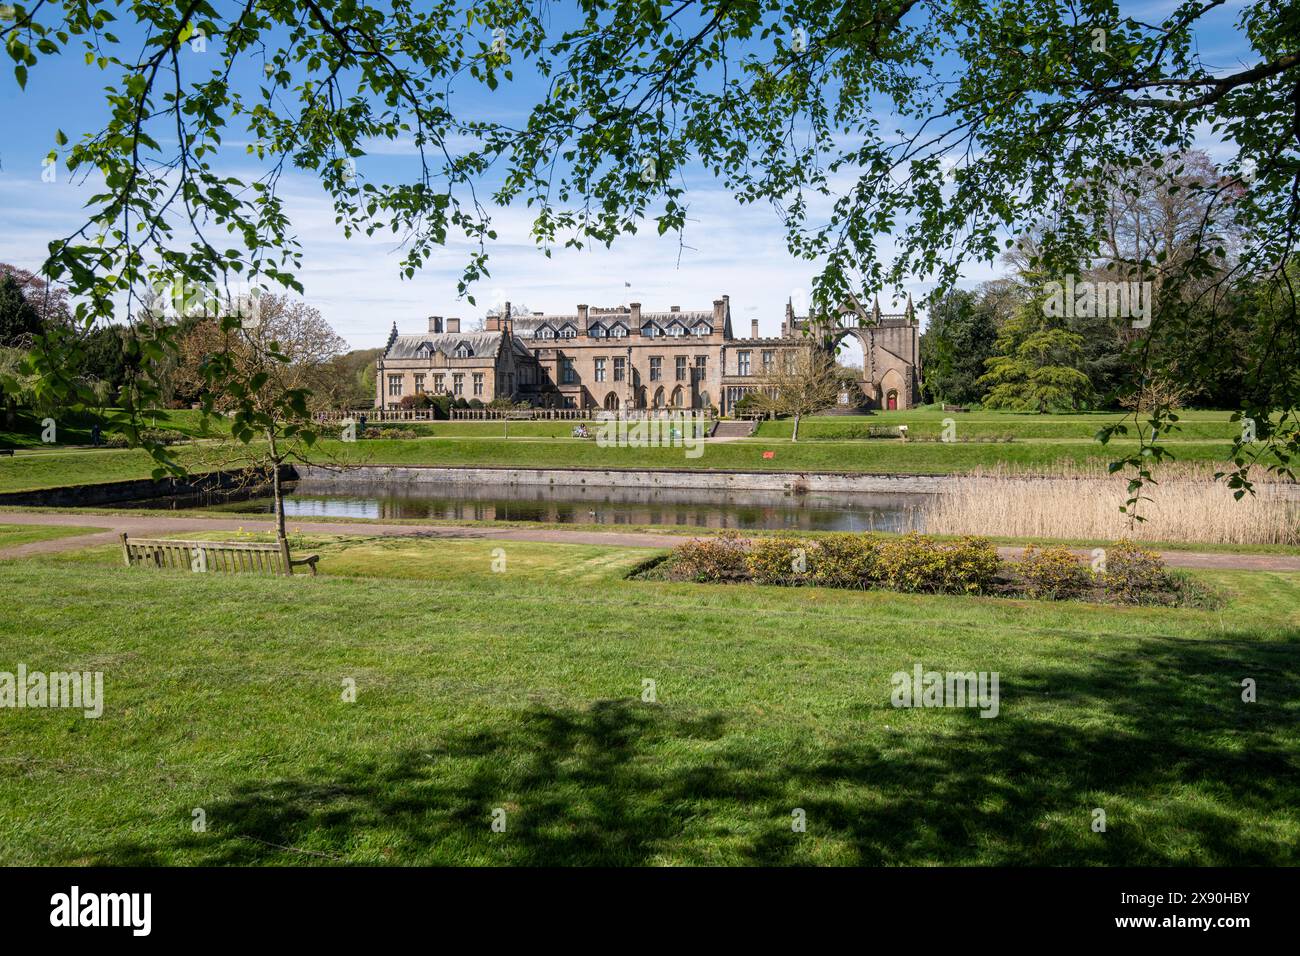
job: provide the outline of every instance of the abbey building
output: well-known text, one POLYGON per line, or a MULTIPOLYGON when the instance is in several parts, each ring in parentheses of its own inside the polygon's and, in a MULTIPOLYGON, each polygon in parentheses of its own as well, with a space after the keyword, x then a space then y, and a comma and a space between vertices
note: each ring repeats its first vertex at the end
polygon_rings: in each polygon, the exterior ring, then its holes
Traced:
POLYGON ((405 397, 425 392, 490 403, 499 397, 536 406, 599 410, 693 409, 726 416, 790 352, 811 347, 832 347, 847 336, 855 336, 862 346, 861 396, 853 396, 853 404, 875 409, 908 408, 920 402, 919 330, 910 299, 903 314, 881 314, 878 302, 869 311, 856 302, 841 309, 838 322, 828 327, 797 315, 788 303, 779 337, 759 337, 757 320, 752 320, 749 337, 736 336, 727 295, 721 297, 709 309, 644 311, 639 302, 607 309, 580 304, 573 313, 509 315, 509 307, 485 320, 483 330, 461 332, 459 318, 429 317, 427 331, 400 335, 395 323, 376 368, 377 408, 397 408, 405 397))

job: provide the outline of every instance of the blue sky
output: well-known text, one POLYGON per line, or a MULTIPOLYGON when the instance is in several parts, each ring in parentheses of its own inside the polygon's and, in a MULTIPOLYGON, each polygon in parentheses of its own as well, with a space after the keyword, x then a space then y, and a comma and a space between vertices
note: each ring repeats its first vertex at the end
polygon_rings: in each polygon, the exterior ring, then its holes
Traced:
MULTIPOLYGON (((608 249, 556 250, 548 260, 527 235, 531 217, 525 209, 496 209, 493 222, 501 238, 490 247, 492 275, 476 288, 477 307, 457 298, 456 283, 467 249, 453 241, 411 281, 399 276, 400 253, 391 237, 345 239, 333 222, 333 212, 324 190, 309 175, 291 174, 283 181, 293 222, 305 252, 302 279, 307 298, 355 348, 381 346, 393 321, 404 331, 424 329, 427 314, 479 316, 486 304, 504 299, 539 310, 571 312, 577 302, 606 306, 640 300, 648 309, 709 307, 713 299, 729 293, 737 331, 747 335, 751 319, 759 319, 761 334, 776 334, 788 296, 806 294, 811 266, 788 255, 776 211, 766 205, 741 206, 702 169, 683 170, 692 218, 684 235, 659 237, 652 225, 608 249)), ((99 93, 106 75, 84 64, 75 48, 70 56, 43 61, 31 73, 26 92, 19 90, 7 62, 0 78, 0 260, 33 269, 40 265, 48 242, 81 226, 81 206, 94 189, 71 182, 62 167, 54 183, 43 182, 41 162, 54 144, 55 129, 62 129, 72 140, 99 127, 102 114, 99 93)), ((1228 72, 1249 61, 1249 50, 1234 26, 1242 4, 1233 1, 1217 12, 1197 39, 1208 65, 1228 72)), ((400 143, 385 143, 357 162, 360 176, 389 180, 411 173, 413 154, 400 143)), ((463 105, 480 115, 502 120, 521 117, 528 91, 503 85, 498 94, 477 93, 463 105)), ((1174 3, 1121 4, 1122 10, 1152 21, 1174 8, 1174 3)), ((965 281, 971 285, 998 274, 998 268, 976 264, 964 272, 965 281)), ((1227 159, 1229 148, 1208 138, 1201 143, 1217 159, 1227 159)), ((231 157, 230 173, 250 170, 248 159, 231 157)), ((209 52, 187 51, 190 57, 214 56, 217 40, 209 40, 209 52)), ((907 289, 919 300, 928 287, 917 282, 907 289)), ((880 237, 880 249, 889 249, 889 237, 880 237)))

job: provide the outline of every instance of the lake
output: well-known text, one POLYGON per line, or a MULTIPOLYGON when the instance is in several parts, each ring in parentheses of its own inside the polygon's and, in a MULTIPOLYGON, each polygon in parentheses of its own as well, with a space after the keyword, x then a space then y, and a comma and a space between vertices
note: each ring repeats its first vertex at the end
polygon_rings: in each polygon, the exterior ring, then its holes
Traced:
MULTIPOLYGON (((686 489, 528 485, 485 487, 458 482, 388 485, 372 483, 305 480, 288 484, 285 514, 290 518, 425 519, 623 525, 653 525, 745 530, 892 531, 921 530, 921 506, 932 496, 912 493, 791 493, 760 491, 706 491, 686 489)), ((215 493, 128 502, 119 507, 178 508, 202 507, 235 513, 264 513, 273 510, 270 497, 215 493)))

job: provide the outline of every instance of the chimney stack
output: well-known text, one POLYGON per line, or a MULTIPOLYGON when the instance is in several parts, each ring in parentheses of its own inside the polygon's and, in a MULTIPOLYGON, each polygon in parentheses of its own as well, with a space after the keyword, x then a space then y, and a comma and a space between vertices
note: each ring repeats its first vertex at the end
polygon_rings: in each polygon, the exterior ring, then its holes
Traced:
POLYGON ((629 303, 631 322, 634 328, 639 328, 641 324, 641 303, 637 302, 629 303))
POLYGON ((456 317, 450 317, 446 319, 446 330, 448 333, 457 334, 460 332, 460 319, 456 317))
POLYGON ((443 325, 442 324, 443 321, 441 316, 429 316, 428 321, 428 331, 432 334, 437 334, 442 332, 443 325))
POLYGON ((585 329, 588 323, 588 317, 589 309, 588 304, 578 304, 577 309, 580 325, 585 329))
POLYGON ((715 331, 721 331, 725 320, 725 312, 726 300, 725 299, 717 299, 713 301, 713 324, 715 331))
POLYGON ((675 313, 680 312, 680 305, 671 305, 670 308, 670 312, 675 313))
POLYGON ((756 319, 751 319, 751 338, 755 339, 759 338, 759 321, 756 319))

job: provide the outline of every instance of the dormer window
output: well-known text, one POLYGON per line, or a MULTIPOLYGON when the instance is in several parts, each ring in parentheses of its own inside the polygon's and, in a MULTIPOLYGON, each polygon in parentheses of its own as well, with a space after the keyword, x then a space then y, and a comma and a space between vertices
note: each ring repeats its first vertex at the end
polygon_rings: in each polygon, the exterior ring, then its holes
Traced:
POLYGON ((704 323, 699 323, 694 330, 695 334, 699 336, 706 336, 711 334, 712 330, 710 326, 704 323))
POLYGON ((431 351, 430 345, 427 343, 421 343, 416 350, 416 357, 422 359, 426 359, 430 357, 431 351))
POLYGON ((559 332, 559 338, 566 339, 576 338, 577 333, 573 326, 567 324, 561 328, 559 332))
POLYGON ((628 330, 623 324, 616 324, 610 328, 609 333, 610 337, 620 338, 628 336, 628 330))
POLYGON ((674 323, 668 330, 668 334, 673 337, 680 337, 684 335, 686 331, 684 327, 678 323, 674 323))
POLYGON ((473 354, 472 350, 468 344, 462 341, 455 349, 455 356, 458 358, 467 358, 472 356, 473 354))
POLYGON ((646 337, 654 337, 658 331, 654 325, 648 323, 641 328, 641 334, 646 337))
POLYGON ((548 326, 544 325, 539 327, 536 333, 538 338, 549 339, 554 338, 555 334, 553 329, 548 326))
POLYGON ((606 333, 604 327, 599 324, 595 324, 588 328, 588 334, 590 337, 597 338, 605 337, 606 333))

